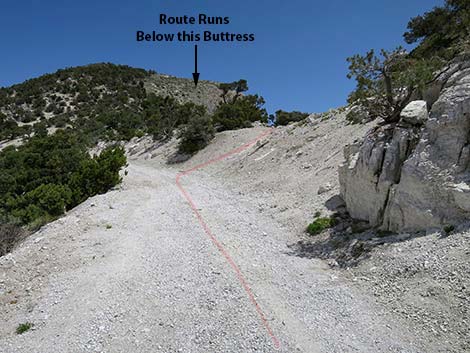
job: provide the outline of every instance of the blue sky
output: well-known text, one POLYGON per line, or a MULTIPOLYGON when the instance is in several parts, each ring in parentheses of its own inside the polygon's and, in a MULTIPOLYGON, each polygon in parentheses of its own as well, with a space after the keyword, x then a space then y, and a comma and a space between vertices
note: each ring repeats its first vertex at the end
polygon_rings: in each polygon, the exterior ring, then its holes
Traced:
POLYGON ((159 72, 189 78, 193 70, 193 44, 176 42, 168 44, 135 42, 136 30, 167 32, 176 32, 184 27, 159 26, 158 19, 160 12, 178 16, 202 13, 215 16, 230 16, 230 25, 211 27, 212 32, 224 31, 256 34, 255 43, 199 43, 199 68, 201 78, 226 82, 243 78, 247 79, 252 93, 258 93, 265 97, 270 113, 278 109, 320 112, 344 104, 348 94, 354 87, 354 82, 346 79, 347 69, 346 57, 356 53, 362 53, 371 48, 392 48, 403 44, 402 35, 410 18, 443 4, 444 0, 330 0, 326 1, 304 0, 241 0, 233 1, 211 0, 137 0, 133 1, 83 0, 79 1, 61 0, 17 0, 2 4, 0 15, 0 33, 2 52, 0 56, 0 86, 8 86, 61 68, 99 62, 110 62, 155 70, 159 72))

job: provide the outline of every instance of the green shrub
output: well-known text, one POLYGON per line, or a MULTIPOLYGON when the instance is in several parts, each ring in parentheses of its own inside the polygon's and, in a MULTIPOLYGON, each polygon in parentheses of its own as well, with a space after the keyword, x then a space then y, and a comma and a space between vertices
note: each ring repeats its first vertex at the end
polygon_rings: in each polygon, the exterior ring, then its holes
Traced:
POLYGON ((337 220, 335 218, 331 217, 321 217, 323 218, 318 218, 312 223, 307 226, 307 232, 311 235, 316 235, 320 233, 326 229, 330 228, 336 225, 337 224, 337 220))
POLYGON ((451 233, 455 230, 455 227, 452 225, 445 225, 443 228, 443 230, 447 235, 451 233))
POLYGON ((180 126, 188 123, 193 117, 205 115, 206 111, 205 107, 191 103, 179 104, 173 97, 161 97, 151 93, 143 103, 145 125, 147 132, 151 134, 154 138, 166 140, 172 137, 175 129, 180 126))
POLYGON ((67 210, 91 196, 105 192, 121 181, 119 171, 126 163, 125 151, 120 147, 111 147, 103 151, 99 156, 91 157, 86 151, 86 147, 74 133, 66 130, 57 132, 50 136, 39 136, 32 138, 21 146, 7 148, 0 152, 0 214, 5 218, 13 217, 19 219, 21 224, 35 228, 61 215, 67 210))
POLYGON ((91 159, 86 159, 81 162, 77 171, 71 175, 70 180, 68 185, 72 191, 71 202, 69 206, 73 207, 90 197, 95 195, 104 193, 114 186, 121 182, 121 178, 119 174, 120 169, 127 164, 124 149, 121 147, 109 147, 102 152, 99 156, 96 156, 91 159))
POLYGON ((276 125, 287 125, 292 122, 298 122, 303 120, 306 119, 309 115, 308 113, 304 113, 296 111, 291 112, 287 112, 282 110, 278 110, 275 114, 276 118, 276 125))
POLYGON ((218 106, 212 117, 214 125, 219 131, 230 130, 248 127, 250 127, 254 121, 267 121, 267 113, 263 106, 265 102, 263 98, 257 95, 248 95, 239 98, 231 103, 223 103, 218 106))
POLYGON ((188 154, 192 154, 203 148, 208 145, 210 141, 214 136, 214 130, 211 119, 207 116, 196 116, 187 123, 183 128, 180 135, 181 140, 179 146, 179 152, 188 154))
POLYGON ((66 205, 70 204, 72 192, 67 186, 52 184, 44 184, 39 186, 35 189, 17 198, 12 205, 13 210, 11 214, 23 220, 24 223, 29 223, 39 218, 49 216, 56 217, 62 215, 66 209, 66 205))
POLYGON ((27 322, 25 323, 19 324, 17 328, 16 327, 16 332, 17 334, 21 334, 29 330, 33 327, 33 324, 29 322, 27 322))

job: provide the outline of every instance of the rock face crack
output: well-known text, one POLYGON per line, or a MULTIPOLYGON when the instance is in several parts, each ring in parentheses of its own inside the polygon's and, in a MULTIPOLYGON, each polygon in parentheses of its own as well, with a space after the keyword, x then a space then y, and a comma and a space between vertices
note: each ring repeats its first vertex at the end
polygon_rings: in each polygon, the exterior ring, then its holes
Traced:
POLYGON ((439 90, 423 95, 430 100, 410 102, 402 111, 400 120, 395 126, 389 125, 382 126, 370 132, 362 142, 356 144, 354 149, 345 148, 345 162, 340 168, 339 174, 341 189, 341 194, 352 217, 362 220, 367 220, 373 226, 392 231, 415 230, 438 227, 448 224, 456 224, 470 217, 470 173, 468 169, 470 159, 470 58, 464 58, 455 62, 438 77, 432 85, 439 90), (433 106, 429 114, 427 107, 433 106), (350 153, 354 150, 356 155, 350 153))
POLYGON ((383 218, 389 203, 391 187, 400 182, 402 168, 405 161, 412 152, 417 143, 419 129, 411 125, 398 125, 394 124, 379 127, 371 131, 362 143, 353 148, 345 148, 346 162, 340 169, 340 178, 342 193, 352 217, 367 221, 373 226, 382 226, 383 218))

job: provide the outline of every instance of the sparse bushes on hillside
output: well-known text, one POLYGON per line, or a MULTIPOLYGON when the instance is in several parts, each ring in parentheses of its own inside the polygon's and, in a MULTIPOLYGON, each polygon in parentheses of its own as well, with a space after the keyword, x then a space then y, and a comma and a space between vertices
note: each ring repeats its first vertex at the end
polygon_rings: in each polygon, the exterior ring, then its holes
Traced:
POLYGON ((4 114, 0 113, 0 140, 16 138, 18 131, 18 127, 16 123, 10 119, 7 118, 4 114))
POLYGON ((149 74, 146 70, 132 68, 127 66, 108 64, 96 64, 59 70, 55 73, 42 76, 8 88, 0 88, 0 105, 23 122, 26 118, 23 103, 32 111, 36 111, 40 108, 58 115, 64 111, 63 99, 55 93, 61 93, 69 95, 72 105, 79 106, 88 110, 87 115, 92 116, 95 108, 102 105, 109 111, 126 107, 130 109, 136 108, 138 104, 146 95, 142 82, 149 74), (95 89, 98 87, 105 87, 106 95, 95 89), (49 103, 46 107, 46 97, 50 98, 49 103), (131 99, 133 103, 129 103, 131 99))
MULTIPOLYGON (((94 142, 100 139, 116 140, 121 139, 129 139, 136 135, 143 124, 141 118, 136 120, 135 115, 141 115, 141 109, 142 101, 147 97, 142 81, 150 74, 144 70, 110 64, 96 64, 87 66, 59 70, 55 73, 42 76, 8 88, 0 88, 0 104, 9 117, 22 122, 31 122, 38 118, 42 118, 44 111, 53 115, 48 121, 48 125, 63 128, 68 124, 74 129, 88 136, 88 140, 94 142), (65 97, 57 93, 65 94, 65 97)), ((8 129, 1 129, 2 121, 0 121, 0 140, 4 134, 8 138, 19 136, 25 133, 24 129, 15 128, 9 121, 8 129)))
MULTIPOLYGON (((172 137, 175 130, 189 123, 192 118, 203 116, 206 112, 206 107, 192 103, 181 103, 175 98, 146 93, 144 81, 151 73, 143 70, 112 64, 96 64, 87 66, 64 69, 8 88, 0 88, 0 102, 8 116, 0 116, 0 139, 8 139, 33 133, 37 136, 44 136, 47 128, 72 129, 80 135, 81 142, 92 145, 101 140, 113 141, 128 140, 136 136, 140 137, 147 133, 159 140, 166 140, 172 137), (30 121, 34 124, 20 128, 15 123, 19 121, 30 121)), ((264 101, 260 96, 242 95, 248 88, 247 80, 239 80, 234 82, 220 85, 225 103, 220 105, 212 118, 214 125, 221 130, 234 129, 250 126, 253 121, 267 121, 266 111, 262 107, 264 101)))

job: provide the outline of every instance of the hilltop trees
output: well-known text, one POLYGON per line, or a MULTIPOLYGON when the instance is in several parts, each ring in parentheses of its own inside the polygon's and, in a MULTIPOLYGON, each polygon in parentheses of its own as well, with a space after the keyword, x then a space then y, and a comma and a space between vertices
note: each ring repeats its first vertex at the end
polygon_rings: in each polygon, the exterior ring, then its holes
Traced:
POLYGON ((416 49, 412 51, 412 56, 416 58, 430 58, 436 55, 448 59, 450 59, 461 51, 463 45, 467 44, 470 37, 470 2, 467 0, 446 0, 444 7, 437 7, 423 15, 412 18, 408 24, 408 30, 404 35, 404 39, 408 44, 419 43, 416 49))
POLYGON ((265 103, 263 97, 256 95, 247 95, 235 100, 231 103, 224 103, 219 105, 212 118, 214 124, 219 131, 237 129, 251 126, 252 123, 256 121, 267 121, 267 112, 263 107, 265 103))
POLYGON ((292 122, 298 122, 303 120, 307 118, 310 114, 301 112, 298 111, 288 112, 281 110, 279 110, 275 112, 275 119, 276 125, 287 125, 292 122))
MULTIPOLYGON (((43 136, 56 129, 71 129, 77 132, 83 142, 92 145, 100 141, 125 141, 148 134, 159 140, 167 140, 173 137, 173 132, 186 125, 194 118, 200 123, 199 117, 206 115, 205 107, 187 101, 185 94, 178 98, 173 97, 171 92, 160 91, 160 96, 147 92, 145 82, 150 77, 151 72, 125 66, 102 63, 82 67, 68 68, 6 88, 0 88, 0 104, 5 115, 0 115, 0 140, 15 138, 21 136, 28 138, 33 134, 43 136)), ((221 130, 248 126, 255 120, 266 119, 266 114, 262 106, 264 102, 260 96, 243 96, 248 89, 247 80, 241 79, 233 82, 220 84, 222 103, 211 118, 215 125, 221 130)))
POLYGON ((229 83, 223 83, 219 84, 219 87, 222 91, 221 97, 223 98, 223 102, 226 103, 235 103, 235 102, 241 95, 241 93, 248 91, 248 85, 246 80, 242 79, 240 79, 240 80, 229 83), (231 101, 228 100, 228 96, 229 92, 234 92, 234 94, 231 101))
POLYGON ((251 126, 252 122, 257 121, 267 121, 268 116, 266 111, 263 107, 265 103, 263 97, 256 95, 248 95, 244 96, 242 93, 248 90, 247 80, 242 79, 229 83, 223 83, 219 84, 219 87, 222 91, 221 97, 223 98, 223 102, 217 108, 212 117, 214 125, 218 131, 242 128, 251 126))

